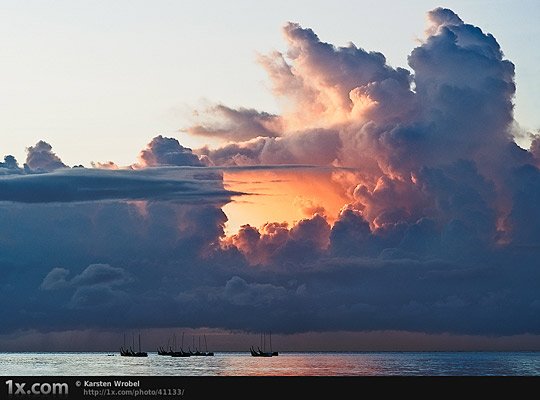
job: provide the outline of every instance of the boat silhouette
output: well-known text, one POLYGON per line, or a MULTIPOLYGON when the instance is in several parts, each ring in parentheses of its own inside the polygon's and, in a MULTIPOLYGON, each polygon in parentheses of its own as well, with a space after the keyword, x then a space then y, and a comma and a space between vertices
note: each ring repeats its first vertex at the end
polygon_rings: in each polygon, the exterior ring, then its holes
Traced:
POLYGON ((206 335, 204 335, 205 351, 201 351, 201 337, 198 338, 199 342, 199 346, 197 348, 195 345, 195 339, 193 336, 193 351, 189 346, 187 351, 184 350, 184 332, 182 332, 182 343, 178 352, 176 349, 176 334, 173 335, 173 344, 171 348, 170 343, 170 339, 168 339, 166 347, 160 346, 158 349, 157 354, 163 356, 179 357, 202 356, 214 356, 214 352, 209 352, 208 349, 206 335))
POLYGON ((146 357, 148 356, 147 352, 142 352, 141 349, 141 338, 139 333, 138 342, 138 351, 133 350, 135 346, 134 343, 134 335, 133 338, 133 346, 128 348, 126 348, 125 341, 125 333, 124 335, 124 345, 120 347, 120 354, 121 356, 134 357, 146 357))
POLYGON ((172 351, 168 350, 166 350, 162 347, 160 346, 158 349, 157 354, 163 356, 170 356, 172 353, 172 351))
POLYGON ((252 345, 250 348, 250 352, 252 356, 257 357, 267 357, 278 356, 279 353, 276 351, 272 351, 271 336, 271 331, 269 334, 269 341, 270 351, 266 351, 266 334, 261 334, 261 347, 263 347, 263 351, 258 345, 257 348, 256 350, 252 345))
POLYGON ((183 345, 184 333, 182 333, 182 344, 180 348, 180 351, 177 351, 176 342, 176 334, 173 335, 173 344, 172 348, 169 344, 171 339, 168 340, 167 345, 168 350, 162 347, 158 347, 158 355, 176 357, 188 357, 192 355, 188 352, 183 351, 183 345))
POLYGON ((173 352, 172 348, 170 346, 170 337, 167 341, 167 345, 166 348, 162 347, 163 346, 158 347, 158 349, 157 354, 163 356, 170 356, 173 352), (169 350, 166 350, 167 349, 169 350))
POLYGON ((214 352, 208 352, 207 350, 207 346, 206 337, 204 334, 205 346, 205 351, 200 351, 201 345, 201 340, 200 335, 198 339, 199 343, 199 347, 195 347, 195 339, 193 336, 193 343, 194 351, 193 351, 188 347, 189 352, 191 356, 214 356, 214 352))
POLYGON ((205 346, 205 354, 203 355, 208 356, 214 356, 214 352, 208 352, 207 345, 206 337, 204 334, 205 346))

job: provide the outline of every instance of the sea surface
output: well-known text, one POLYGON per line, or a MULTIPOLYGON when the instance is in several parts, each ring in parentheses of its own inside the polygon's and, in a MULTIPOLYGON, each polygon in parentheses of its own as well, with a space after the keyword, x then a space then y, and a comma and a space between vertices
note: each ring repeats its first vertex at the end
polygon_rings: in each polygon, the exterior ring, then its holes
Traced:
POLYGON ((45 353, 0 353, 0 375, 7 376, 131 376, 135 375, 160 376, 415 376, 540 376, 540 352, 352 352, 348 353, 314 352, 285 352, 273 357, 252 357, 249 352, 215 352, 215 356, 184 357, 176 358, 150 353, 145 358, 123 357, 117 353, 81 352, 63 352, 45 353))

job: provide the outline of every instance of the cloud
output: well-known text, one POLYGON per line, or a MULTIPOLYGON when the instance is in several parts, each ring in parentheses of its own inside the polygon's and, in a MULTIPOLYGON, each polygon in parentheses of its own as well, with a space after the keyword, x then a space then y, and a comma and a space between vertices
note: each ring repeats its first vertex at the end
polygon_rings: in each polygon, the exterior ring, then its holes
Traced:
POLYGON ((55 290, 70 287, 78 288, 88 286, 115 286, 124 284, 130 282, 131 279, 124 269, 111 266, 107 264, 92 264, 87 267, 79 274, 70 279, 65 279, 70 275, 70 271, 64 268, 54 268, 44 277, 41 287, 44 290, 55 290))
POLYGON ((336 330, 367 331, 385 329, 435 333, 450 332, 461 332, 465 334, 486 334, 505 335, 539 331, 540 326, 530 318, 535 314, 535 285, 529 280, 538 278, 538 269, 528 268, 516 276, 508 262, 512 257, 504 253, 499 261, 480 267, 438 260, 421 261, 402 258, 394 260, 370 259, 363 257, 335 258, 320 258, 317 262, 301 267, 238 275, 216 286, 199 287, 182 293, 178 299, 180 308, 185 309, 185 317, 206 323, 233 325, 240 329, 261 330, 270 328, 275 332, 291 333, 336 330))
POLYGON ((540 249, 540 213, 538 206, 540 199, 540 170, 536 167, 532 165, 525 165, 514 170, 514 178, 511 183, 516 186, 513 189, 513 201, 512 208, 509 215, 509 229, 511 233, 512 242, 519 245, 532 246, 532 248, 540 249))
POLYGON ((272 264, 280 260, 285 261, 302 262, 315 258, 328 247, 329 243, 330 226, 323 216, 316 214, 312 217, 303 219, 290 227, 285 223, 268 223, 258 229, 249 225, 242 226, 238 233, 223 241, 228 245, 233 246, 242 252, 250 263, 254 265, 261 264, 272 264))
POLYGON ((112 267, 106 264, 92 264, 86 268, 83 272, 72 279, 70 283, 76 286, 90 286, 101 285, 110 286, 119 285, 128 282, 129 279, 126 273, 122 268, 112 267))
POLYGON ((430 23, 426 40, 410 54, 409 63, 415 74, 401 68, 392 68, 381 53, 365 51, 351 43, 345 47, 337 47, 322 41, 312 30, 290 22, 282 30, 289 46, 286 52, 261 56, 260 62, 268 71, 276 95, 288 101, 281 117, 282 127, 277 139, 253 140, 231 144, 206 153, 217 166, 242 162, 246 163, 303 162, 310 157, 313 163, 357 167, 374 175, 409 176, 411 171, 422 167, 454 162, 461 158, 473 158, 484 173, 501 170, 493 165, 492 154, 504 155, 511 140, 509 126, 512 121, 512 102, 515 89, 513 64, 505 59, 496 40, 473 25, 466 24, 451 10, 439 8, 429 12, 430 23), (301 147, 303 143, 314 144, 308 148, 301 147))
POLYGON ((55 267, 46 276, 40 286, 41 289, 46 290, 53 290, 63 288, 69 286, 69 282, 65 279, 69 276, 69 271, 67 269, 55 267))
MULTIPOLYGON (((324 42, 311 30, 296 23, 286 23, 283 33, 288 46, 287 51, 260 56, 259 61, 268 72, 275 94, 283 103, 278 134, 274 137, 261 137, 233 142, 214 149, 206 148, 196 150, 214 165, 231 166, 306 164, 346 167, 357 170, 339 178, 335 173, 332 178, 340 183, 343 197, 353 197, 351 203, 342 205, 359 213, 373 232, 368 240, 359 225, 358 239, 343 231, 343 235, 364 248, 353 248, 337 238, 332 248, 351 254, 377 254, 386 248, 385 255, 409 254, 411 245, 424 256, 453 257, 454 252, 470 256, 478 246, 487 249, 503 242, 511 242, 510 225, 517 226, 516 211, 512 211, 512 203, 516 197, 509 182, 515 179, 512 170, 531 161, 533 154, 517 147, 510 134, 513 128, 514 65, 505 58, 496 38, 475 26, 466 23, 450 9, 438 8, 429 12, 425 40, 412 51, 408 59, 412 72, 389 66, 381 53, 365 51, 352 43, 341 48, 324 42), (420 251, 420 242, 424 239, 432 244, 420 251), (430 233, 438 237, 433 242, 426 239, 430 233)), ((265 251, 244 251, 254 261, 269 258, 265 251)), ((246 249, 242 241, 238 237, 240 249, 246 249)))
POLYGON ((535 160, 536 166, 540 166, 540 135, 534 135, 532 139, 529 150, 530 152, 533 156, 535 160))
POLYGON ((286 114, 287 125, 294 130, 300 128, 328 128, 346 121, 361 119, 365 111, 378 100, 370 96, 376 93, 378 85, 393 85, 404 90, 400 93, 405 96, 409 89, 410 73, 403 68, 393 69, 387 65, 384 55, 378 52, 369 52, 357 47, 352 43, 345 47, 337 47, 321 41, 311 29, 302 27, 296 23, 289 22, 282 30, 289 47, 286 54, 275 52, 266 56, 261 56, 259 61, 269 74, 273 83, 273 92, 278 96, 287 98, 290 105, 286 114))
POLYGON ((55 268, 49 272, 43 281, 40 287, 45 290, 70 289, 74 291, 70 300, 66 306, 73 309, 86 308, 100 308, 104 306, 111 307, 109 306, 127 299, 127 294, 117 287, 127 284, 133 280, 124 269, 104 264, 91 264, 80 273, 69 280, 66 279, 70 272, 66 269, 62 268, 55 268))
POLYGON ((202 114, 205 119, 202 125, 196 125, 188 128, 187 132, 192 135, 208 137, 215 137, 224 139, 237 141, 242 140, 248 140, 259 137, 274 137, 279 136, 281 129, 280 117, 264 112, 260 112, 256 110, 243 108, 235 109, 222 105, 217 105, 202 114), (208 119, 215 119, 215 121, 208 121, 208 119))
POLYGON ((409 58, 409 64, 414 70, 415 91, 422 100, 422 118, 417 121, 421 124, 416 131, 398 130, 387 137, 391 146, 396 142, 403 146, 399 155, 404 156, 408 151, 423 163, 450 162, 460 158, 471 158, 482 164, 492 165, 493 155, 503 152, 511 140, 510 129, 513 118, 513 97, 515 92, 514 73, 514 65, 509 61, 504 59, 499 45, 492 35, 484 33, 480 28, 464 23, 450 10, 438 8, 429 13, 432 33, 422 45, 413 50, 409 58))
POLYGON ((252 139, 246 142, 232 143, 216 149, 203 148, 195 151, 208 157, 214 165, 221 166, 262 164, 263 165, 297 164, 314 165, 331 165, 338 157, 341 145, 340 139, 337 131, 321 129, 303 132, 287 137, 268 137, 252 139))
POLYGON ((269 74, 273 91, 284 108, 276 115, 249 108, 235 109, 220 105, 203 114, 191 133, 228 140, 225 145, 190 150, 173 138, 156 136, 140 154, 140 163, 124 169, 113 164, 95 164, 95 168, 67 168, 44 141, 29 149, 26 171, 20 169, 15 159, 6 157, 0 168, 0 238, 2 274, 0 301, 14 305, 3 313, 3 332, 21 329, 54 330, 188 326, 280 332, 369 331, 387 330, 480 335, 540 334, 538 314, 538 263, 540 182, 538 140, 533 139, 530 150, 519 148, 513 140, 514 65, 506 59, 495 37, 466 22, 449 9, 438 8, 429 12, 425 39, 409 54, 410 71, 389 66, 383 54, 351 45, 339 47, 323 41, 312 30, 290 22, 283 29, 287 50, 260 56, 259 61, 269 74), (310 187, 321 198, 293 197, 302 219, 267 221, 260 226, 245 224, 233 235, 225 236, 227 217, 222 207, 233 199, 242 202, 241 193, 229 189, 223 171, 248 171, 256 181, 267 171, 299 175, 294 185, 310 187), (332 216, 327 195, 317 188, 328 188, 342 204, 332 216), (325 171, 301 182, 306 168, 325 171))
POLYGON ((11 155, 6 155, 4 158, 4 162, 0 162, 0 174, 4 175, 7 174, 21 174, 24 172, 23 171, 18 164, 17 160, 11 155))
POLYGON ((204 164, 192 151, 191 149, 184 147, 174 138, 168 138, 160 135, 153 138, 146 148, 141 151, 139 155, 140 164, 144 167, 169 166, 203 166, 204 164))
POLYGON ((339 217, 332 227, 329 239, 331 244, 332 252, 337 255, 348 256, 354 255, 369 254, 368 248, 369 244, 372 239, 371 230, 369 224, 364 218, 360 211, 349 208, 345 208, 340 213, 339 217))
POLYGON ((27 169, 31 172, 37 172, 37 173, 54 171, 54 170, 67 167, 61 160, 52 150, 52 146, 43 140, 39 140, 34 146, 27 147, 27 156, 25 164, 25 169, 27 169))
POLYGON ((111 161, 107 161, 109 162, 91 162, 92 168, 101 169, 107 169, 116 170, 120 168, 117 164, 111 161))
POLYGON ((287 291, 285 288, 276 286, 269 284, 253 283, 249 284, 243 279, 237 276, 233 276, 230 280, 227 281, 222 293, 223 299, 231 304, 243 306, 248 306, 269 305, 283 298, 287 295, 287 291))
POLYGON ((191 203, 218 203, 227 202, 232 194, 224 188, 219 172, 201 171, 179 167, 166 167, 140 170, 64 169, 49 173, 0 177, 0 201, 31 203, 61 203, 109 200, 161 200, 191 203))
POLYGON ((421 218, 433 219, 440 228, 454 219, 453 226, 462 225, 473 232, 484 232, 492 238, 506 235, 503 228, 511 208, 512 189, 508 183, 515 167, 531 162, 533 154, 518 148, 511 136, 513 127, 514 65, 506 59, 496 39, 476 26, 466 23, 450 9, 436 8, 428 13, 429 24, 424 41, 412 51, 408 59, 413 72, 389 66, 381 53, 365 51, 352 43, 341 48, 321 41, 314 31, 294 23, 285 24, 283 33, 288 45, 287 52, 274 52, 258 59, 269 74, 275 95, 285 100, 280 134, 274 138, 260 138, 230 143, 215 149, 199 149, 214 165, 242 165, 307 163, 357 168, 356 179, 343 180, 343 193, 353 193, 355 198, 350 207, 360 211, 372 229, 417 223, 421 218), (444 208, 443 201, 474 202, 478 205, 468 216, 455 216, 456 206, 452 210, 444 208), (455 176, 457 165, 470 165, 471 170, 455 176), (458 182, 465 177, 477 180, 469 183, 458 182), (458 200, 452 190, 457 190, 463 198, 458 200), (421 177, 433 181, 428 187, 421 177), (478 191, 473 185, 477 183, 483 188, 478 191), (453 196, 453 200, 444 199, 440 196, 453 196), (432 172, 438 176, 426 178, 432 172))

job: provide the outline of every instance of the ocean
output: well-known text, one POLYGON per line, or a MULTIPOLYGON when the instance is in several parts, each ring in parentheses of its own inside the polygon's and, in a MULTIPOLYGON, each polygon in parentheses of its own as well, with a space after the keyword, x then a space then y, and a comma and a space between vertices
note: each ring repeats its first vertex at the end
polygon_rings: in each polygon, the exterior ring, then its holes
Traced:
POLYGON ((249 352, 215 352, 215 356, 174 358, 150 352, 147 357, 122 357, 119 353, 79 352, 28 352, 29 353, 0 353, 0 375, 7 376, 540 376, 540 352, 342 352, 283 352, 273 357, 252 357, 249 352))

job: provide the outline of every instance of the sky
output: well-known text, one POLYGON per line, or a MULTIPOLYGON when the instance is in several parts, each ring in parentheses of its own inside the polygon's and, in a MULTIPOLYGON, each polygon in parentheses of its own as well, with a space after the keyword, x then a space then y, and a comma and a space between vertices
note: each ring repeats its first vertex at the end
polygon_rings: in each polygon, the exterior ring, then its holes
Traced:
POLYGON ((193 124, 193 111, 219 102, 234 107, 246 106, 277 113, 280 108, 271 92, 267 76, 257 63, 257 54, 285 49, 281 29, 288 20, 312 28, 324 41, 340 46, 352 42, 366 50, 383 52, 391 66, 408 68, 407 56, 423 36, 427 11, 438 6, 450 7, 462 17, 496 36, 505 54, 516 66, 516 119, 527 130, 537 131, 540 127, 538 112, 540 85, 535 78, 539 71, 538 53, 530 51, 530 44, 540 39, 540 29, 536 22, 540 7, 536 0, 454 1, 440 2, 428 0, 399 1, 287 1, 257 2, 181 1, 159 0, 152 2, 142 0, 88 1, 17 1, 5 0, 0 6, 0 42, 3 54, 0 70, 3 80, 0 112, 1 150, 24 160, 26 148, 41 140, 49 142, 69 165, 111 161, 124 166, 135 162, 139 150, 153 137, 159 134, 177 137, 184 146, 198 147, 209 142, 186 134, 181 130, 193 124))
POLYGON ((260 332, 272 331, 282 348, 321 350, 480 349, 540 349, 539 257, 540 253, 540 162, 538 53, 531 47, 540 31, 536 22, 540 9, 536 1, 373 2, 369 1, 264 2, 88 1, 5 1, 0 6, 1 77, 0 145, 4 158, 0 165, 0 302, 11 305, 1 310, 0 350, 65 350, 114 349, 125 332, 144 330, 147 342, 156 347, 174 332, 206 332, 221 350, 247 348, 260 332))

